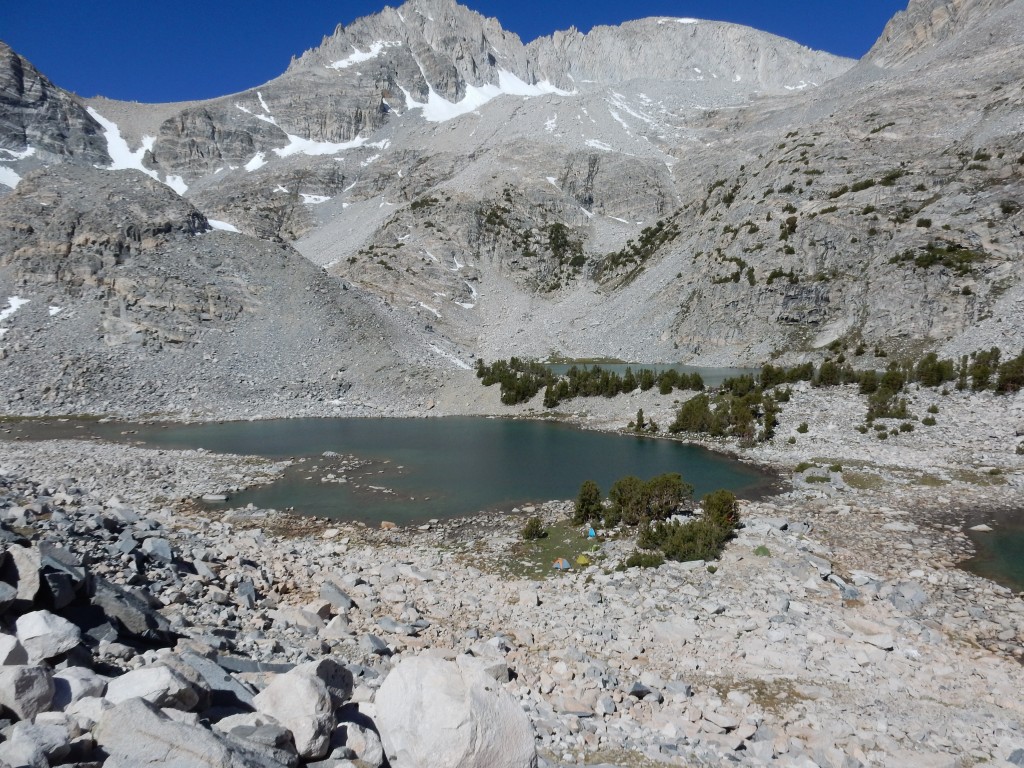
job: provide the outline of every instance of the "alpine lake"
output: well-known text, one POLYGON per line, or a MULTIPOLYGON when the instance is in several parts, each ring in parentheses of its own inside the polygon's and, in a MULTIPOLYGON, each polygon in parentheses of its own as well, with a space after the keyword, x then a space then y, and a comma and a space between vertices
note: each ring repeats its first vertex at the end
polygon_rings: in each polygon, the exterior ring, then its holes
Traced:
POLYGON ((65 419, 6 421, 0 431, 0 440, 97 439, 157 449, 197 449, 294 461, 275 482, 231 494, 229 506, 285 510, 326 518, 376 524, 383 520, 406 524, 510 509, 551 499, 574 499, 583 480, 595 480, 605 493, 620 476, 633 475, 646 479, 667 472, 679 472, 695 489, 694 498, 722 487, 748 499, 766 494, 778 486, 775 476, 722 454, 673 440, 590 431, 553 421, 473 417, 434 418, 323 418, 201 423, 144 423, 65 419))

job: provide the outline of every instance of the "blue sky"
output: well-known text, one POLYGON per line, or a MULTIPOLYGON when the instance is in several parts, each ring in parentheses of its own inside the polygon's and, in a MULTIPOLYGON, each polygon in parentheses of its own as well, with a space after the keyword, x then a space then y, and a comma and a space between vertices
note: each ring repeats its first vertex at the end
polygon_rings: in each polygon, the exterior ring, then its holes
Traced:
MULTIPOLYGON (((176 0, 172 4, 133 0, 37 0, 19 5, 17 13, 6 13, 0 37, 59 85, 87 97, 96 95, 150 102, 211 98, 259 85, 283 72, 292 56, 317 45, 337 25, 380 10, 384 0, 347 0, 338 3, 321 0, 176 0)), ((870 48, 893 13, 905 8, 907 0, 640 0, 629 2, 602 0, 533 1, 471 0, 463 3, 487 16, 493 16, 525 41, 574 25, 584 32, 593 26, 649 16, 693 17, 738 22, 784 36, 811 47, 858 58, 870 48)))

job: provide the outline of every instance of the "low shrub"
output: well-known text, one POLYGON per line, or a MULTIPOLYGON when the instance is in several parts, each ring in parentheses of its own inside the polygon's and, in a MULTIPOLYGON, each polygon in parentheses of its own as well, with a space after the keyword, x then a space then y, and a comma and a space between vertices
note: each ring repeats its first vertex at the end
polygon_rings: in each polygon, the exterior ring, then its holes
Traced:
POLYGON ((540 518, 535 516, 528 519, 527 523, 522 530, 522 538, 527 541, 538 540, 546 537, 547 533, 540 518))
POLYGON ((644 553, 636 551, 627 557, 624 564, 627 568, 636 567, 645 568, 658 567, 665 562, 664 556, 659 553, 644 553))

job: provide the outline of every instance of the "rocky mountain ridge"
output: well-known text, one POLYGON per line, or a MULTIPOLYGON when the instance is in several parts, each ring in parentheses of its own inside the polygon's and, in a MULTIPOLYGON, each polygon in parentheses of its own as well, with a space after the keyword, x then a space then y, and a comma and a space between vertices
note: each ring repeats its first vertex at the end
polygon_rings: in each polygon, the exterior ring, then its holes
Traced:
MULTIPOLYGON (((732 365, 815 358, 828 346, 875 348, 897 354, 931 348, 957 355, 985 346, 1023 346, 1020 212, 1024 150, 1021 135, 1022 2, 913 2, 860 63, 843 60, 740 26, 686 19, 653 18, 582 34, 572 29, 528 44, 452 0, 415 0, 336 29, 320 46, 295 58, 284 75, 252 91, 206 102, 152 106, 92 100, 80 132, 105 140, 108 167, 139 170, 171 186, 208 219, 266 242, 286 243, 371 301, 364 306, 401 337, 402 370, 454 371, 475 356, 549 355, 732 365)), ((16 192, 0 203, 8 220, 32 224, 45 207, 25 208, 16 192)), ((13 128, 0 138, 11 158, 29 150, 13 128)), ((26 173, 39 158, 0 160, 0 172, 26 173)), ((96 157, 71 151, 58 158, 73 165, 95 163, 96 157)), ((369 364, 378 352, 372 344, 346 352, 369 364)), ((34 247, 16 223, 10 230, 18 248, 34 247)), ((72 245, 70 259, 90 259, 86 245, 72 245)), ((82 105, 67 93, 49 101, 82 105)), ((204 236, 180 239, 181 243, 214 242, 204 236)), ((40 177, 65 188, 58 174, 40 177)))

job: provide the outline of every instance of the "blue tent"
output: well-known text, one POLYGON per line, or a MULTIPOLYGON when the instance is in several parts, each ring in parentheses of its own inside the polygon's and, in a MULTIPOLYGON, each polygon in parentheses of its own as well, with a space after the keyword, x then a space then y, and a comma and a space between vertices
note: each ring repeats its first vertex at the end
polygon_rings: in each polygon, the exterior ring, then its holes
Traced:
POLYGON ((565 571, 570 570, 572 566, 566 558, 557 558, 553 563, 552 567, 558 570, 565 571))
POLYGON ((587 534, 588 539, 594 539, 597 535, 595 530, 593 527, 589 527, 587 534))

